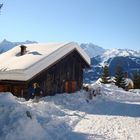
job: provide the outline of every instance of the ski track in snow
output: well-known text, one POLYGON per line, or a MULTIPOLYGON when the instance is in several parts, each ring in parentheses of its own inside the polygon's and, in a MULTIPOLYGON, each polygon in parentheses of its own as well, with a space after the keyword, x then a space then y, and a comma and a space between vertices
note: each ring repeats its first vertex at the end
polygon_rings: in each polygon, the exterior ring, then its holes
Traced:
POLYGON ((0 93, 1 98, 0 107, 0 111, 2 115, 0 117, 0 140, 63 140, 139 140, 140 136, 140 90, 137 91, 137 93, 133 92, 127 92, 113 85, 101 85, 101 89, 102 95, 94 98, 88 102, 86 102, 85 92, 79 92, 72 94, 62 94, 54 96, 50 96, 43 98, 37 103, 33 102, 33 100, 25 101, 19 98, 16 98, 10 94, 5 95, 0 93), (26 112, 27 110, 31 113, 32 119, 26 116, 26 112))

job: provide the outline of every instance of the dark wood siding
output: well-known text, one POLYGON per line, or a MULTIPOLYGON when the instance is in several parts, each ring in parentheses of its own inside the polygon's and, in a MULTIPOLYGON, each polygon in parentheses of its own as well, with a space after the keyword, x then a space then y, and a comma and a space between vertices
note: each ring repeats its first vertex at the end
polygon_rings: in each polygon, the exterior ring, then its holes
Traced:
POLYGON ((28 91, 27 86, 28 88, 27 82, 19 81, 0 81, 0 92, 10 92, 14 94, 15 96, 19 96, 22 97, 20 96, 26 97, 28 93, 28 91))

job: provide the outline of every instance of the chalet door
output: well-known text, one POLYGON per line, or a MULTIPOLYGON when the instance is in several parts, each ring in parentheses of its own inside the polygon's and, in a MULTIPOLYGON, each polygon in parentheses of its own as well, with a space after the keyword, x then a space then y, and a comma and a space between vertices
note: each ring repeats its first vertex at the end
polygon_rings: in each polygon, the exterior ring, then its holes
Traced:
POLYGON ((71 93, 76 91, 77 87, 76 84, 77 86, 76 81, 66 81, 65 84, 65 92, 67 93, 71 93))
POLYGON ((76 81, 71 81, 71 92, 75 92, 77 89, 76 81))

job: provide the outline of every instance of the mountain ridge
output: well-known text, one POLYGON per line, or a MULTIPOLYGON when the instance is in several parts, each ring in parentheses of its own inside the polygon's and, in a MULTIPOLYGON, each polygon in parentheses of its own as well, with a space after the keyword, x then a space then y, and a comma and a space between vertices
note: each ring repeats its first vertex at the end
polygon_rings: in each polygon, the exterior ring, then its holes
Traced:
MULTIPOLYGON (((95 53, 96 51, 91 52, 90 45, 88 46, 86 43, 85 48, 87 49, 83 49, 87 52, 85 53, 89 53, 90 52, 89 56, 94 56, 92 57, 91 58, 91 69, 84 72, 84 81, 85 83, 89 83, 96 80, 101 77, 103 66, 107 64, 108 66, 109 64, 109 68, 110 74, 111 76, 115 76, 115 73, 116 67, 119 64, 123 65, 122 66, 124 71, 128 73, 129 78, 132 78, 134 70, 140 72, 140 51, 138 51, 130 49, 104 49, 104 52, 100 52, 102 53, 98 55, 95 55, 90 53, 95 53)), ((82 46, 83 48, 85 47, 83 46, 82 46)), ((99 50, 101 49, 100 47, 99 50)))
MULTIPOLYGON (((81 43, 80 46, 90 57, 91 58, 99 56, 103 56, 100 58, 105 58, 106 56, 106 58, 118 56, 131 56, 140 57, 140 50, 138 51, 130 49, 116 49, 118 48, 110 49, 105 49, 99 46, 92 43, 81 43)), ((23 42, 12 42, 5 39, 4 40, 0 42, 0 51, 4 51, 3 52, 7 51, 12 48, 16 46, 16 45, 25 44, 37 43, 38 42, 34 41, 27 40, 23 42)))
POLYGON ((11 42, 5 39, 4 40, 0 42, 0 53, 6 52, 7 51, 18 45, 23 44, 25 44, 38 43, 35 41, 26 40, 25 42, 11 42))

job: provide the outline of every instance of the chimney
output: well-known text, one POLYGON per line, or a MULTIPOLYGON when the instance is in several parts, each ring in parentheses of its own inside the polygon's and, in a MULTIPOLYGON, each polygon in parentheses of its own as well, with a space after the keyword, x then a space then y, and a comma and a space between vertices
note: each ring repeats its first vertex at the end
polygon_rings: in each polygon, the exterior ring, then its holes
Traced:
POLYGON ((21 50, 20 54, 21 56, 24 55, 26 53, 26 49, 27 47, 23 45, 20 46, 21 50))

